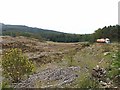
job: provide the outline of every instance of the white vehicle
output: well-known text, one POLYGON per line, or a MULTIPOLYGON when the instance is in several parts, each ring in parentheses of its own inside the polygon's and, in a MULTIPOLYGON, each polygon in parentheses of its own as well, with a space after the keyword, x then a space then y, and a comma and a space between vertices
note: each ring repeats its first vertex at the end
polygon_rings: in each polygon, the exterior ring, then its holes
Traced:
POLYGON ((108 38, 104 39, 104 38, 100 39, 97 39, 96 42, 99 43, 110 43, 110 39, 108 38))
POLYGON ((110 39, 106 38, 105 41, 106 43, 110 43, 110 39))

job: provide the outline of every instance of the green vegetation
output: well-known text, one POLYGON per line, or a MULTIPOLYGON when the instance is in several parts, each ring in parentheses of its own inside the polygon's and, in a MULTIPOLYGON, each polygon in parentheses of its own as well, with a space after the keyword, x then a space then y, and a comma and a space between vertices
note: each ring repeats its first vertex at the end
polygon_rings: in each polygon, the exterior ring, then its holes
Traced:
POLYGON ((98 38, 107 38, 105 37, 109 38, 112 42, 119 42, 120 34, 119 35, 120 31, 120 26, 118 25, 114 26, 110 26, 106 27, 106 26, 102 28, 100 28, 97 30, 92 34, 93 40, 94 41, 98 38))
POLYGON ((4 32, 3 30, 3 35, 8 35, 13 37, 22 36, 33 38, 37 39, 42 42, 46 41, 45 40, 45 39, 40 36, 40 35, 27 32, 18 32, 14 31, 16 32, 12 31, 8 31, 4 32))
MULTIPOLYGON (((120 69, 120 53, 117 53, 116 58, 113 59, 115 60, 112 60, 114 56, 114 54, 115 54, 118 47, 114 47, 117 46, 117 42, 115 45, 115 43, 113 44, 90 44, 92 45, 86 44, 82 44, 82 45, 84 48, 79 51, 75 51, 75 50, 70 51, 68 55, 66 55, 63 62, 67 61, 67 66, 80 66, 81 68, 80 75, 79 73, 80 77, 76 80, 76 82, 72 84, 72 86, 80 88, 98 88, 102 87, 100 81, 97 79, 91 76, 92 69, 96 67, 96 65, 99 65, 100 67, 105 69, 106 71, 106 73, 107 75, 109 71, 109 76, 105 77, 107 76, 105 76, 100 79, 104 81, 108 78, 111 78, 111 82, 113 80, 115 84, 120 84, 119 83, 119 81, 118 76, 120 72, 119 67, 120 69), (107 71, 109 67, 110 65, 110 69, 111 70, 107 71), (117 77, 117 79, 114 78, 117 77)), ((119 85, 115 85, 117 86, 119 85)))
POLYGON ((23 55, 21 50, 16 48, 17 49, 13 49, 9 50, 5 53, 4 53, 2 61, 3 72, 4 76, 13 80, 13 82, 19 82, 25 74, 28 75, 32 72, 33 72, 34 68, 34 67, 31 61, 27 60, 29 59, 23 55))
POLYGON ((81 88, 99 88, 99 82, 96 80, 92 79, 88 76, 89 77, 83 77, 82 79, 80 78, 78 82, 78 86, 76 87, 81 88))
POLYGON ((104 28, 100 28, 97 30, 92 34, 72 34, 60 32, 51 30, 42 29, 38 28, 34 28, 25 26, 15 25, 4 25, 3 23, 3 35, 7 35, 15 37, 16 36, 24 36, 36 38, 40 40, 47 40, 57 42, 95 42, 97 38, 111 38, 109 39, 113 42, 115 42, 119 41, 118 38, 120 38, 120 34, 118 34, 120 30, 119 31, 120 27, 119 25, 111 26, 106 27, 106 25, 104 28))
MULTIPOLYGON (((21 43, 25 45, 20 48, 24 51, 24 47, 26 51, 27 49, 28 51, 24 53, 32 58, 29 59, 34 62, 36 66, 36 73, 46 69, 51 69, 61 67, 65 68, 70 67, 80 67, 80 71, 75 71, 77 72, 79 77, 73 82, 69 83, 67 87, 67 84, 62 85, 66 87, 91 88, 98 88, 103 87, 106 85, 106 87, 118 87, 120 84, 119 80, 120 76, 120 52, 117 52, 118 47, 119 45, 115 43, 107 44, 103 43, 97 44, 99 43, 92 43, 94 42, 99 38, 110 38, 111 42, 119 42, 118 38, 120 37, 119 32, 120 26, 116 25, 117 26, 110 26, 98 29, 92 34, 71 34, 54 31, 35 28, 24 26, 8 25, 4 25, 3 30, 3 35, 7 35, 12 36, 12 38, 19 36, 22 36, 35 38, 39 39, 41 41, 47 40, 49 41, 45 43, 43 42, 34 41, 34 39, 30 39, 32 40, 28 42, 25 42, 29 40, 28 39, 24 39, 24 43, 20 42, 19 45, 17 42, 16 48, 18 48, 21 44, 21 43), (92 77, 92 72, 93 70, 97 65, 105 71, 105 77, 104 75, 101 79, 95 78, 97 77, 92 77), (78 43, 55 43, 57 42, 80 42, 78 43), (28 50, 30 47, 31 51, 28 50), (55 41, 53 42, 48 42, 50 41, 55 41), (110 83, 108 82, 112 82, 112 84, 110 83), (108 84, 111 86, 107 86, 108 84), (24 46, 26 45, 27 47, 24 46), (31 48, 34 47, 33 49, 31 48)), ((2 61, 3 67, 3 73, 6 81, 2 83, 4 88, 9 82, 12 78, 12 83, 21 81, 26 79, 24 77, 32 73, 34 68, 33 64, 28 59, 28 58, 23 55, 21 50, 19 49, 12 49, 7 51, 7 52, 3 54, 3 63, 2 61), (10 80, 7 81, 8 77, 10 80)), ((37 81, 34 83, 36 87, 41 87, 42 85, 44 86, 43 82, 37 81)), ((5 52, 9 47, 10 44, 6 44, 5 52)), ((54 84, 58 82, 53 80, 51 83, 54 84)))
POLYGON ((117 52, 116 55, 115 59, 113 60, 108 71, 109 73, 108 72, 108 76, 114 83, 114 84, 120 87, 120 81, 119 83, 120 73, 120 52, 117 52))

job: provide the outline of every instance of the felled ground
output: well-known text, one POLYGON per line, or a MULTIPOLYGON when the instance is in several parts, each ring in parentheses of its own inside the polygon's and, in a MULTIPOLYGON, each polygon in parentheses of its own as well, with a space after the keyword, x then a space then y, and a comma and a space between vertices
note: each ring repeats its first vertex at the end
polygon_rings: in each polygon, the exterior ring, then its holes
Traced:
MULTIPOLYGON (((81 86, 84 82, 84 78, 92 75, 92 70, 98 66, 106 71, 109 67, 112 61, 115 57, 115 53, 119 50, 118 49, 119 44, 115 43, 107 44, 101 43, 103 44, 99 43, 90 44, 86 42, 70 43, 60 43, 47 41, 45 42, 40 42, 39 40, 31 38, 21 37, 23 36, 18 37, 14 37, 6 36, 7 37, 3 37, 2 46, 2 48, 4 54, 4 51, 10 48, 18 48, 22 49, 23 53, 27 56, 28 56, 29 60, 33 61, 34 65, 35 65, 36 69, 33 75, 31 75, 28 77, 22 80, 21 79, 21 83, 13 84, 11 84, 12 87, 17 88, 23 87, 24 88, 34 88, 32 87, 39 88, 44 88, 48 87, 53 88, 58 87, 62 88, 69 87, 67 88, 72 88, 83 87, 81 86)), ((102 86, 102 85, 99 87, 103 87, 106 85, 102 86)))

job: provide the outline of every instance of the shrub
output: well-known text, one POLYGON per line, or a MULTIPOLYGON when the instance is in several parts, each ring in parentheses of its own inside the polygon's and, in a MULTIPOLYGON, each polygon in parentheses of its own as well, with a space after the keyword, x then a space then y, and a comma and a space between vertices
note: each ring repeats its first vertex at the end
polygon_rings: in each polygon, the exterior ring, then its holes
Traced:
POLYGON ((82 88, 98 88, 99 86, 99 82, 96 80, 95 80, 89 76, 85 77, 83 77, 82 80, 79 80, 78 85, 77 87, 82 88))
POLYGON ((2 63, 3 71, 3 75, 8 78, 12 79, 13 82, 19 82, 25 74, 27 75, 31 73, 32 72, 33 72, 34 67, 31 61, 29 61, 27 57, 23 55, 21 50, 16 48, 15 49, 11 49, 7 51, 7 52, 3 54, 2 63))
POLYGON ((112 81, 113 79, 113 81, 116 85, 120 85, 119 79, 120 77, 120 52, 117 52, 116 57, 112 62, 112 64, 111 64, 109 69, 110 69, 108 72, 108 76, 112 81))
POLYGON ((90 45, 90 43, 81 43, 82 47, 89 47, 90 45))

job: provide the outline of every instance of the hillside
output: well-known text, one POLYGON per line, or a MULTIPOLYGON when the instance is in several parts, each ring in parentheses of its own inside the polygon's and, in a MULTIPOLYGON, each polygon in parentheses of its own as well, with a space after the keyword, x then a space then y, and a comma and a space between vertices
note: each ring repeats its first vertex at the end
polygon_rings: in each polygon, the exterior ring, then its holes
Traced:
POLYGON ((118 42, 120 37, 119 30, 120 32, 120 27, 119 25, 109 26, 108 27, 106 26, 102 28, 100 28, 96 30, 95 31, 94 33, 90 34, 73 34, 60 32, 52 30, 43 29, 39 28, 31 27, 20 25, 8 25, 2 24, 2 28, 3 30, 2 34, 5 35, 9 35, 14 37, 16 36, 20 36, 33 37, 40 40, 41 41, 48 40, 46 41, 62 42, 96 42, 94 41, 98 38, 108 38, 113 42, 118 42))
MULTIPOLYGON (((109 71, 109 68, 112 62, 115 58, 116 56, 116 52, 118 52, 118 48, 120 44, 116 43, 107 44, 103 43, 101 44, 96 43, 92 44, 79 42, 77 43, 60 43, 47 41, 45 42, 41 42, 37 39, 20 36, 18 37, 14 37, 7 36, 3 37, 3 41, 1 43, 3 47, 3 55, 8 49, 13 48, 18 48, 22 49, 23 53, 29 58, 29 60, 33 62, 36 68, 33 74, 29 75, 29 77, 24 77, 21 81, 20 83, 11 83, 7 84, 8 87, 21 88, 19 87, 28 88, 44 88, 48 87, 53 88, 100 88, 109 88, 120 87, 114 81, 114 79, 109 78, 107 75, 109 71), (93 73, 94 68, 96 70, 101 70, 99 74, 99 71, 93 73)), ((7 81, 11 82, 6 78, 5 77, 3 81, 7 81)))
POLYGON ((2 26, 3 32, 2 31, 3 35, 9 35, 14 37, 17 36, 22 36, 33 37, 41 40, 41 39, 57 42, 71 42, 86 41, 84 40, 88 41, 89 36, 90 38, 89 34, 87 35, 85 35, 85 37, 82 35, 76 34, 72 34, 60 32, 57 31, 44 29, 31 27, 19 25, 7 25, 3 24, 2 26), (83 37, 85 38, 82 38, 83 37))
POLYGON ((25 26, 26 25, 7 25, 3 24, 2 27, 3 31, 7 31, 18 32, 23 32, 36 33, 41 33, 39 34, 43 33, 47 33, 52 34, 50 33, 54 34, 63 33, 61 32, 50 30, 38 28, 25 26))

